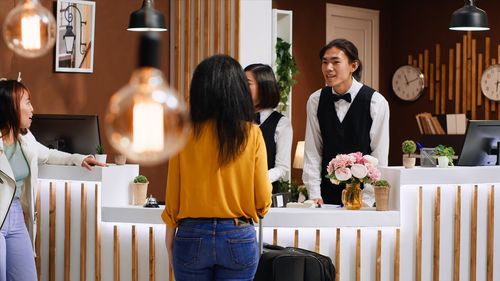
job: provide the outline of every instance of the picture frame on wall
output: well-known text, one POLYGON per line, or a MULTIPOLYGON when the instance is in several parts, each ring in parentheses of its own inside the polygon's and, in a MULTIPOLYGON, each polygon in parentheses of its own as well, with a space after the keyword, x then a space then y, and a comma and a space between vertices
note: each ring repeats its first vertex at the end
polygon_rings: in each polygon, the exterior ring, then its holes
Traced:
POLYGON ((57 29, 55 61, 55 72, 68 72, 93 73, 94 49, 95 12, 95 1, 65 0, 58 0, 56 13, 57 29))

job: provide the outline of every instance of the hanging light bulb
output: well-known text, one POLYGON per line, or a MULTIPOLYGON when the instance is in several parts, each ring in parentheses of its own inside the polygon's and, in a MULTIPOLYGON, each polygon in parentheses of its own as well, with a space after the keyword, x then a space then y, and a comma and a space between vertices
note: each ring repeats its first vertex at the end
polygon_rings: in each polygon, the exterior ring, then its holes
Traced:
POLYGON ((5 19, 3 26, 3 37, 8 47, 14 51, 18 55, 29 58, 33 58, 41 56, 54 46, 55 40, 55 32, 56 22, 51 12, 46 9, 36 0, 21 0, 19 4, 10 11, 5 19))
POLYGON ((156 68, 158 64, 159 40, 156 35, 146 33, 141 36, 139 68, 134 71, 128 84, 123 87, 111 97, 105 120, 106 126, 106 134, 114 148, 132 160, 144 165, 154 165, 163 162, 181 149, 186 142, 190 126, 189 115, 184 100, 168 87, 162 72, 156 68))

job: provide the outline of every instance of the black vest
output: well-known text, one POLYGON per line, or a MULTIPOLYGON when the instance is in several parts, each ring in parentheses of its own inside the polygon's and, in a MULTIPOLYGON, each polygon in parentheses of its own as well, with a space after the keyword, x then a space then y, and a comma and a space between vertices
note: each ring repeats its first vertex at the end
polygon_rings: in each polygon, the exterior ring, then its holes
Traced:
POLYGON ((371 153, 370 144, 371 140, 369 135, 372 123, 370 112, 371 102, 374 90, 367 86, 362 86, 356 97, 353 101, 342 122, 342 124, 338 118, 334 103, 332 90, 329 86, 322 89, 319 101, 317 114, 323 145, 321 169, 321 194, 325 204, 341 204, 341 195, 344 185, 339 186, 332 184, 330 180, 324 177, 327 175, 326 168, 329 162, 338 154, 346 154, 359 151, 366 155, 371 153))
MULTIPOLYGON (((276 129, 279 121, 283 116, 280 112, 273 111, 270 115, 264 122, 260 124, 260 128, 266 145, 267 157, 268 169, 275 168, 276 148, 276 143, 274 139, 276 129)), ((272 183, 273 187, 273 194, 279 192, 279 183, 277 182, 272 183)))

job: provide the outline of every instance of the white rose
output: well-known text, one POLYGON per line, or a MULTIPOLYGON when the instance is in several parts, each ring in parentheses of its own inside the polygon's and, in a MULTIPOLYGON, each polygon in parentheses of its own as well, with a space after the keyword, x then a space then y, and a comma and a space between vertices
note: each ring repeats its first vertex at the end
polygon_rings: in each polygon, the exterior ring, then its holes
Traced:
POLYGON ((351 178, 352 177, 351 170, 348 168, 340 168, 335 171, 335 177, 336 177, 338 181, 345 181, 351 178))
POLYGON ((367 176, 368 172, 368 170, 364 165, 360 164, 354 164, 353 166, 352 164, 351 171, 353 176, 359 179, 361 179, 367 176))
POLYGON ((375 166, 379 165, 378 164, 378 159, 370 155, 364 155, 363 158, 364 159, 369 163, 375 166))

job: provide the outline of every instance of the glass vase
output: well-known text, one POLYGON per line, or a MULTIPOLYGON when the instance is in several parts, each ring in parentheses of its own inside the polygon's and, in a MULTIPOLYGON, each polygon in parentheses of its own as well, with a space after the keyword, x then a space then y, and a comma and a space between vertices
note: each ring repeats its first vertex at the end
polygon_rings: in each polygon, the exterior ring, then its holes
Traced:
POLYGON ((362 191, 359 183, 355 183, 357 184, 346 184, 345 188, 342 192, 342 202, 344 206, 345 209, 352 210, 357 210, 361 208, 362 204, 362 198, 361 193, 362 191))

